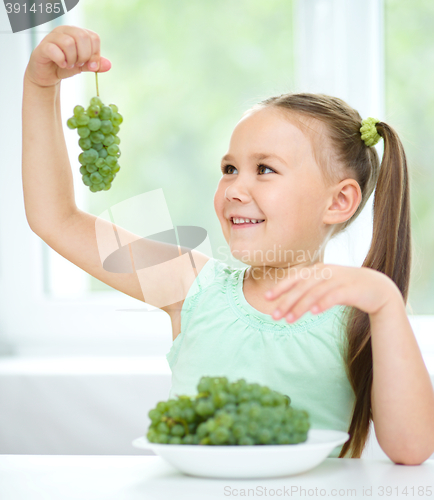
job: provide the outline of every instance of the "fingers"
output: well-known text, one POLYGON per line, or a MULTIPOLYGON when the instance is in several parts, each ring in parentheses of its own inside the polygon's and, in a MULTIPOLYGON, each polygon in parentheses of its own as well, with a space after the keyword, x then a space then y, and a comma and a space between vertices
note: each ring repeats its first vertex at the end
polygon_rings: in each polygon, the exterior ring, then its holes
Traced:
POLYGON ((284 315, 289 323, 297 320, 307 312, 310 311, 314 314, 317 314, 337 304, 342 304, 343 302, 342 292, 346 288, 340 283, 331 284, 327 282, 323 282, 310 290, 293 305, 284 311, 284 315), (316 310, 312 311, 313 306, 317 306, 316 310))
POLYGON ((82 72, 95 72, 102 73, 107 71, 112 68, 111 67, 111 62, 107 59, 101 56, 99 66, 95 69, 94 67, 90 68, 89 64, 85 64, 81 69, 82 72))
POLYGON ((56 34, 55 41, 64 54, 64 60, 58 65, 62 68, 73 68, 77 59, 77 48, 75 39, 71 36, 66 34, 56 34))
MULTIPOLYGON (((275 310, 271 316, 275 319, 279 319, 287 314, 298 300, 307 294, 312 295, 311 289, 316 287, 322 295, 324 289, 330 286, 328 282, 319 283, 317 279, 310 279, 300 279, 297 283, 293 284, 290 290, 286 292, 278 303, 275 310)), ((319 292, 315 290, 315 295, 319 292)))
POLYGON ((98 35, 94 32, 86 29, 88 35, 91 42, 91 56, 88 60, 88 67, 94 71, 98 71, 100 64, 100 39, 98 35), (96 67, 91 65, 96 64, 96 67))
POLYGON ((47 43, 41 46, 41 53, 42 57, 48 61, 46 62, 52 61, 56 63, 57 65, 61 67, 65 60, 65 55, 64 53, 57 44, 51 42, 47 42, 47 43))
MULTIPOLYGON (((66 25, 62 25, 54 29, 47 38, 50 37, 50 44, 57 45, 59 49, 63 54, 63 61, 59 59, 58 52, 51 49, 55 53, 56 59, 51 59, 55 62, 62 68, 71 69, 75 67, 79 68, 83 71, 99 71, 101 66, 100 45, 100 39, 97 33, 90 30, 66 25)), ((111 65, 108 60, 103 58, 105 62, 103 71, 110 69, 111 65)))

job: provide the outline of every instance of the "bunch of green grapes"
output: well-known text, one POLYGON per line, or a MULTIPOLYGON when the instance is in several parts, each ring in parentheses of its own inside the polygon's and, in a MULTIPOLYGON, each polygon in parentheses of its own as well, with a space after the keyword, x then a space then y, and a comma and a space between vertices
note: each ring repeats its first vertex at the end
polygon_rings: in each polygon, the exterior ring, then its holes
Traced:
POLYGON ((123 118, 116 105, 112 104, 105 106, 99 97, 93 97, 90 101, 90 105, 86 110, 80 105, 75 106, 73 111, 74 115, 67 120, 67 126, 71 129, 76 129, 80 138, 78 143, 83 151, 78 158, 81 165, 80 170, 83 182, 93 192, 109 190, 112 182, 121 168, 117 161, 121 154, 119 149, 120 139, 118 134, 123 118))
POLYGON ((151 422, 146 436, 150 442, 169 444, 231 445, 295 444, 306 441, 310 425, 308 412, 290 407, 290 397, 255 383, 249 385, 243 378, 229 384, 227 377, 202 377, 197 386, 198 394, 192 397, 184 395, 165 401, 160 401, 148 414, 151 422))

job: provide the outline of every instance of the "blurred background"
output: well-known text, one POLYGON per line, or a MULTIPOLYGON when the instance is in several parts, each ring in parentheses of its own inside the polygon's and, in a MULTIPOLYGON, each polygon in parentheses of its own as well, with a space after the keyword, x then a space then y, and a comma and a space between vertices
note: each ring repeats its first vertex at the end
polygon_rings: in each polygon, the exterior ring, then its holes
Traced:
MULTIPOLYGON (((220 160, 227 150, 232 131, 246 109, 267 97, 293 91, 320 92, 341 97, 358 110, 362 117, 375 116, 397 129, 406 150, 411 181, 413 256, 408 311, 427 365, 434 374, 434 350, 430 334, 434 321, 434 231, 433 167, 434 103, 431 80, 434 55, 434 4, 429 0, 240 0, 204 1, 146 0, 83 0, 69 13, 44 25, 12 35, 5 10, 0 6, 1 109, 2 181, 0 188, 0 395, 11 410, 0 419, 0 453, 135 453, 129 443, 147 428, 146 412, 157 401, 166 398, 170 385, 170 372, 165 356, 173 343, 169 315, 108 287, 56 253, 30 230, 25 217, 21 178, 21 119, 22 79, 32 50, 58 24, 77 25, 97 32, 101 40, 101 54, 111 60, 112 70, 99 76, 99 95, 105 103, 116 103, 124 119, 120 132, 121 168, 110 190, 92 193, 82 182, 79 172, 77 134, 65 126, 76 104, 86 105, 96 93, 94 73, 86 73, 61 82, 62 116, 78 208, 96 215, 139 194, 162 188, 173 225, 197 225, 208 230, 210 255, 238 267, 246 267, 231 256, 213 206, 213 198, 220 176, 220 160), (11 422, 30 423, 22 417, 24 400, 39 412, 35 421, 51 430, 43 436, 20 438, 20 429, 12 431, 11 422), (79 432, 64 419, 71 414, 83 416, 79 432), (114 442, 102 444, 107 432, 118 434, 114 442), (109 400, 117 401, 111 408, 105 406, 109 400), (86 438, 82 428, 93 429, 86 438), (42 410, 44 400, 50 412, 42 410)), ((361 266, 369 248, 372 231, 372 198, 352 226, 327 246, 325 262, 361 266)), ((131 224, 153 214, 131 212, 131 224)), ((381 157, 382 141, 376 146, 381 157)))

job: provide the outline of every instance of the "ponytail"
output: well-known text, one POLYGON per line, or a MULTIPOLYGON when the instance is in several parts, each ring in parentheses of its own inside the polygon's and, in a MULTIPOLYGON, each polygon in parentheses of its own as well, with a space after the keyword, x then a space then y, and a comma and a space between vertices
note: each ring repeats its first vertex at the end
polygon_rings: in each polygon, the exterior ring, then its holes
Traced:
MULTIPOLYGON (((410 275, 411 251, 410 200, 408 174, 406 158, 402 144, 396 132, 383 121, 376 124, 379 135, 384 138, 384 152, 375 191, 373 209, 373 235, 371 245, 362 267, 367 267, 383 273, 393 280, 401 292, 405 303, 407 302, 410 275)), ((370 320, 368 314, 356 308, 347 308, 347 337, 348 343, 347 374, 356 396, 352 420, 348 432, 351 438, 343 445, 339 457, 342 458, 351 447, 351 458, 360 458, 368 437, 370 423, 372 419, 371 400, 371 391, 373 379, 373 368, 371 344, 370 320)))

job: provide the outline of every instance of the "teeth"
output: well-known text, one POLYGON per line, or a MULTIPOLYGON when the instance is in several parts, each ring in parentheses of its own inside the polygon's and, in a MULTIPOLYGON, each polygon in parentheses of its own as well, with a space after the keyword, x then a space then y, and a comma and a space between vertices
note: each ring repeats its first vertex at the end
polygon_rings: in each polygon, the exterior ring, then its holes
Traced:
POLYGON ((245 218, 247 219, 241 218, 233 218, 233 222, 237 224, 244 223, 250 223, 248 222, 257 223, 264 221, 262 220, 251 219, 245 218))

